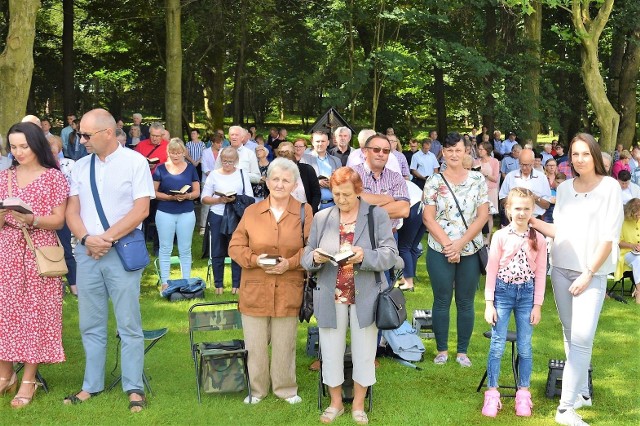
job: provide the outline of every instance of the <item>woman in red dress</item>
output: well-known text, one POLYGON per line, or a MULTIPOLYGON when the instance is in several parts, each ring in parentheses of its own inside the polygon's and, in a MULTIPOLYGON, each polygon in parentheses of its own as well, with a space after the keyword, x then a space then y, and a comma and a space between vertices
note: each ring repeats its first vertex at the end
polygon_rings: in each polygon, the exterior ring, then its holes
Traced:
POLYGON ((30 235, 35 247, 58 245, 55 231, 63 226, 67 198, 69 190, 68 183, 60 170, 42 130, 33 123, 20 123, 12 126, 8 133, 8 144, 14 159, 12 168, 0 172, 0 200, 4 200, 10 195, 19 198, 31 207, 33 214, 22 214, 12 210, 0 209, 0 252, 5 256, 0 266, 0 397, 16 390, 17 378, 13 370, 13 362, 23 363, 25 367, 21 385, 10 405, 14 408, 24 407, 30 403, 38 386, 35 377, 39 363, 59 363, 65 360, 62 344, 62 298, 63 290, 61 277, 39 277, 34 254, 28 247, 21 228, 25 228, 30 235))

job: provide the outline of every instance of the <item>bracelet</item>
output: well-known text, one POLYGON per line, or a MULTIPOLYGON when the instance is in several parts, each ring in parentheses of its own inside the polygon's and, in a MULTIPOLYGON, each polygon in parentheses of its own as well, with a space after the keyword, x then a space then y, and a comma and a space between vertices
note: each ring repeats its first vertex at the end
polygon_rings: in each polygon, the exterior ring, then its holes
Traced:
POLYGON ((84 246, 86 242, 86 239, 90 236, 88 233, 84 235, 81 239, 80 244, 84 246))
POLYGON ((593 271, 589 268, 587 268, 587 274, 591 276, 592 278, 595 275, 593 271))
POLYGON ((37 226, 39 222, 39 217, 34 215, 33 218, 34 218, 31 226, 34 228, 37 227, 37 226))

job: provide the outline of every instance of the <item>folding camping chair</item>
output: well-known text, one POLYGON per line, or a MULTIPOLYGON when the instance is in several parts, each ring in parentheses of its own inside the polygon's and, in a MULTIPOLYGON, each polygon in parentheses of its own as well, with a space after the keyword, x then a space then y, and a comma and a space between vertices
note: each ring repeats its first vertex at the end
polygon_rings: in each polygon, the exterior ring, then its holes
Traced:
POLYGON ((244 340, 239 339, 229 340, 204 340, 204 332, 209 332, 207 337, 213 337, 214 332, 217 339, 233 337, 229 334, 240 335, 242 326, 241 316, 235 301, 222 301, 218 302, 197 303, 191 306, 188 312, 189 320, 189 333, 191 350, 195 371, 198 402, 201 403, 201 393, 226 393, 239 392, 247 388, 249 397, 251 397, 251 390, 247 362, 248 353, 244 346, 244 340), (235 334, 228 330, 236 330, 235 334))

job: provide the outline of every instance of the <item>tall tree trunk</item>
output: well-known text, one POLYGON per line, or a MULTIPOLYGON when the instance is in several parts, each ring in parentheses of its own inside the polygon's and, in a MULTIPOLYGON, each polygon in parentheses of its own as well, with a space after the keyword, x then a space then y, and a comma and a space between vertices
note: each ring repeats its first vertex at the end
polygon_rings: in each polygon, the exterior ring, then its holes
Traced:
MULTIPOLYGON (((485 55, 489 61, 493 59, 497 52, 497 27, 496 8, 494 4, 490 3, 485 6, 485 21, 486 23, 483 35, 486 47, 486 51, 485 55)), ((489 132, 493 132, 495 125, 495 118, 494 113, 495 103, 495 99, 493 95, 493 87, 495 76, 489 73, 484 80, 485 86, 484 105, 481 106, 482 116, 482 125, 487 127, 489 132)))
POLYGON ((244 92, 243 88, 244 84, 244 72, 246 57, 245 58, 247 42, 247 29, 246 20, 243 16, 240 19, 240 43, 238 47, 238 51, 237 62, 235 71, 233 95, 233 103, 234 107, 233 120, 235 124, 241 125, 244 117, 244 92))
POLYGON ((539 112, 540 96, 541 35, 542 33, 542 4, 540 0, 534 0, 532 4, 534 12, 525 16, 524 23, 524 32, 526 39, 526 51, 529 65, 527 71, 523 84, 523 94, 528 101, 525 119, 522 128, 522 137, 533 141, 534 147, 537 142, 537 136, 540 130, 539 112))
POLYGON ((588 96, 596 115, 596 120, 601 133, 600 142, 601 148, 605 151, 613 151, 616 144, 620 117, 608 99, 599 66, 598 47, 599 38, 609 18, 615 0, 604 0, 598 10, 597 16, 592 19, 589 14, 590 1, 572 0, 572 21, 581 44, 581 72, 588 96))
POLYGON ((435 65, 433 69, 434 73, 434 86, 435 104, 437 123, 437 130, 441 140, 447 135, 448 131, 446 109, 445 91, 444 74, 443 70, 439 66, 435 65))
POLYGON ((33 50, 35 35, 35 28, 37 11, 40 7, 40 0, 9 0, 9 27, 4 51, 0 55, 0 134, 5 135, 11 125, 19 121, 25 115, 27 102, 31 85, 34 62, 33 57, 33 50))
POLYGON ((73 52, 74 38, 74 0, 63 0, 63 33, 62 38, 63 56, 62 60, 63 70, 63 112, 65 116, 62 123, 66 123, 66 115, 72 114, 76 114, 74 83, 74 56, 73 52))
POLYGON ((182 71, 181 25, 181 9, 180 0, 165 0, 166 16, 165 14, 166 30, 166 76, 165 99, 166 127, 172 136, 182 137, 182 71))
POLYGON ((609 68, 609 83, 608 97, 620 115, 620 120, 617 142, 627 148, 633 144, 636 134, 637 112, 637 104, 636 95, 638 75, 640 68, 640 28, 634 28, 626 32, 622 29, 616 29, 612 43, 612 51, 609 68))

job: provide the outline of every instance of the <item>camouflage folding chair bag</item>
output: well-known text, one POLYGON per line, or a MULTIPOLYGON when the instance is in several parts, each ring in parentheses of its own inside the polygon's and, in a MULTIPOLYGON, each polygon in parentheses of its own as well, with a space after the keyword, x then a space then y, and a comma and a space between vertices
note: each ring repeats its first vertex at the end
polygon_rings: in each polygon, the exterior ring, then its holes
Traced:
POLYGON ((249 396, 251 395, 250 384, 247 363, 247 351, 244 346, 244 340, 239 339, 215 341, 209 340, 214 336, 229 335, 223 331, 242 329, 241 316, 235 301, 198 303, 191 306, 189 310, 189 329, 191 348, 195 370, 198 401, 201 402, 201 393, 228 393, 239 392, 247 388, 249 396), (206 333, 207 340, 203 340, 206 333))

